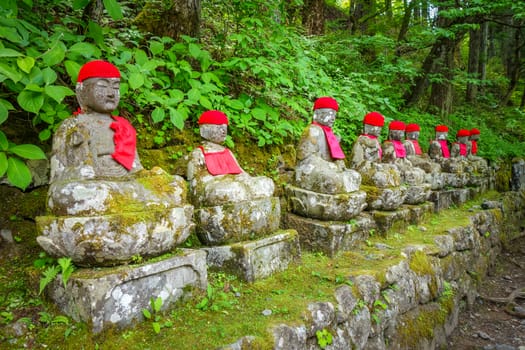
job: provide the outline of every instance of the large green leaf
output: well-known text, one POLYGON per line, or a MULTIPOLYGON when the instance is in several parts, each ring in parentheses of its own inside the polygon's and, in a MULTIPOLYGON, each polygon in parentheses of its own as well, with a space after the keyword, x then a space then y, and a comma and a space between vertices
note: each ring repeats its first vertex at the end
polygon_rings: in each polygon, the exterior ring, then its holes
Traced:
POLYGON ((74 95, 74 92, 70 89, 64 86, 48 85, 49 86, 45 86, 44 90, 47 95, 54 99, 57 103, 61 103, 65 96, 70 96, 74 95))
POLYGON ((8 111, 4 104, 0 103, 0 125, 7 120, 8 116, 8 111))
POLYGON ((7 169, 8 165, 7 157, 5 153, 4 152, 0 152, 0 177, 3 177, 7 169))
POLYGON ((0 48, 0 57, 15 57, 22 56, 23 54, 15 50, 8 48, 0 48))
POLYGON ((88 31, 87 36, 92 38, 95 42, 98 45, 103 47, 104 45, 104 36, 102 27, 95 22, 91 21, 89 21, 88 27, 88 31))
POLYGON ((144 83, 144 78, 143 74, 139 73, 131 73, 128 80, 129 86, 133 89, 137 89, 143 85, 144 83))
POLYGON ((17 64, 20 69, 25 72, 29 74, 35 63, 35 59, 33 57, 27 56, 25 57, 18 57, 17 60, 17 64))
POLYGON ((23 190, 25 190, 30 183, 32 178, 30 170, 24 162, 18 158, 10 157, 8 160, 7 176, 8 180, 12 185, 17 187, 23 190))
POLYGON ((65 45, 60 41, 55 41, 57 42, 53 43, 51 48, 43 55, 42 56, 43 62, 48 66, 52 66, 56 65, 60 63, 64 60, 66 51, 67 49, 65 45))
POLYGON ((68 54, 72 54, 74 56, 80 55, 86 58, 90 58, 94 56, 96 57, 100 56, 100 50, 95 46, 89 43, 84 42, 80 42, 71 46, 68 51, 68 54))
POLYGON ((73 9, 76 10, 82 9, 86 7, 90 2, 90 0, 74 0, 73 3, 73 9))
POLYGON ((42 74, 43 82, 47 85, 53 84, 56 80, 57 79, 57 75, 55 71, 49 67, 47 67, 42 70, 42 74))
POLYGON ((13 65, 9 65, 1 63, 0 64, 0 75, 2 75, 6 77, 16 83, 22 79, 23 75, 13 65))
POLYGON ((171 121, 179 130, 183 130, 184 126, 184 115, 179 111, 175 109, 170 107, 169 109, 170 115, 170 119, 171 121))
POLYGON ((42 93, 38 93, 24 90, 17 96, 17 101, 21 107, 25 110, 29 112, 35 113, 35 114, 39 112, 44 102, 44 97, 42 93))
POLYGON ((5 151, 8 149, 9 145, 6 135, 0 129, 0 150, 5 151))
POLYGON ((10 148, 9 147, 9 151, 18 156, 27 159, 46 159, 46 157, 44 153, 38 146, 31 144, 23 144, 19 145, 16 145, 10 148))
POLYGON ((116 0, 103 0, 104 6, 108 13, 114 21, 115 20, 119 20, 123 18, 122 10, 120 6, 116 0))
POLYGON ((154 123, 157 123, 165 119, 165 112, 162 108, 158 108, 158 107, 152 112, 151 116, 154 123))

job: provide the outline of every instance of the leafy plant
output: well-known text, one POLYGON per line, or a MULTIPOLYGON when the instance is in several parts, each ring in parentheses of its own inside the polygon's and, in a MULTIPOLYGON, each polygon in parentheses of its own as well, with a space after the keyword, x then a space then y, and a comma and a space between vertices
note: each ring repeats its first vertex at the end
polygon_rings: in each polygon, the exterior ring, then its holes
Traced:
POLYGON ((212 282, 207 284, 206 295, 195 307, 200 310, 205 311, 209 310, 214 311, 223 311, 231 309, 238 303, 234 293, 238 293, 238 290, 231 282, 235 280, 236 276, 230 276, 223 273, 218 273, 214 274, 211 274, 212 282))
POLYGON ((69 279, 75 268, 70 258, 63 257, 58 259, 58 265, 48 266, 43 272, 43 276, 40 280, 39 287, 39 294, 41 294, 47 285, 55 279, 60 272, 61 276, 61 279, 65 288, 69 279))
POLYGON ((327 346, 332 344, 333 340, 332 335, 327 329, 322 329, 324 330, 320 330, 316 331, 316 336, 318 345, 322 348, 320 349, 325 349, 327 346))
POLYGON ((151 311, 147 309, 143 309, 142 312, 146 319, 151 321, 152 327, 155 333, 158 334, 160 333, 162 327, 166 327, 170 325, 169 321, 161 326, 160 320, 161 322, 161 317, 160 312, 162 307, 163 301, 161 297, 154 298, 150 298, 150 303, 151 311))

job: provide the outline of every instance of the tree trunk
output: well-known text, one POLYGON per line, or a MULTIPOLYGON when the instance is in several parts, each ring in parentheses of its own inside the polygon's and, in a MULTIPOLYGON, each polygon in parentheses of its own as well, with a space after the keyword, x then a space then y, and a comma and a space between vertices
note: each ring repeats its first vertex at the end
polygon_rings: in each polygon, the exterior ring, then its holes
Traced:
MULTIPOLYGON (((385 8, 386 17, 390 20, 392 20, 393 16, 392 4, 392 0, 384 0, 385 8)), ((404 1, 406 4, 406 0, 404 1)))
POLYGON ((398 43, 404 41, 409 28, 411 17, 412 19, 412 12, 415 5, 415 1, 411 1, 409 5, 406 0, 403 1, 404 7, 404 14, 397 40, 398 43))
POLYGON ((91 0, 84 9, 82 16, 82 20, 87 23, 88 21, 92 21, 96 23, 100 23, 100 21, 103 15, 104 6, 102 0, 91 0))
POLYGON ((324 15, 324 0, 305 0, 304 2, 302 14, 302 20, 303 26, 309 35, 320 35, 324 33, 324 24, 325 20, 324 15))
MULTIPOLYGON (((469 46, 468 69, 468 75, 469 79, 479 79, 479 73, 481 41, 482 37, 482 32, 481 28, 476 30, 469 30, 469 46)), ((467 81, 466 98, 466 102, 473 102, 476 98, 478 87, 478 83, 468 82, 467 81)))
POLYGON ((200 22, 201 0, 149 0, 145 5, 143 9, 136 18, 134 22, 140 29, 151 33, 157 36, 166 36, 178 39, 181 35, 185 35, 193 37, 198 37, 199 33, 200 22))
POLYGON ((359 30, 363 34, 368 34, 370 35, 374 33, 368 33, 369 23, 370 20, 375 17, 375 12, 376 4, 375 0, 359 0, 355 1, 352 1, 350 8, 349 19, 349 28, 351 28, 351 33, 354 34, 359 30))
POLYGON ((511 105, 511 97, 517 86, 519 80, 520 74, 521 52, 522 47, 523 49, 523 43, 521 43, 521 39, 520 30, 515 30, 514 35, 514 42, 512 46, 514 49, 513 55, 507 60, 507 68, 509 80, 509 85, 505 94, 500 102, 501 106, 511 105))

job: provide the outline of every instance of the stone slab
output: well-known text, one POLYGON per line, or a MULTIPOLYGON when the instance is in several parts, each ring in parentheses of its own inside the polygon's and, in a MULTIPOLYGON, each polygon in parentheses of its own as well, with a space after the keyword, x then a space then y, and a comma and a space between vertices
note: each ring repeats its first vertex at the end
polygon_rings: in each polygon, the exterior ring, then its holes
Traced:
POLYGON ((377 226, 377 233, 381 235, 386 235, 386 233, 392 230, 405 230, 410 224, 411 210, 405 205, 393 211, 383 211, 377 210, 370 212, 377 226))
POLYGON ((113 268, 85 268, 77 270, 70 277, 65 288, 59 276, 48 286, 48 295, 63 312, 77 321, 84 321, 91 325, 94 333, 98 333, 108 326, 113 325, 120 327, 128 326, 134 321, 143 321, 142 309, 150 309, 150 299, 159 297, 163 299, 162 308, 166 309, 188 293, 188 287, 206 289, 207 283, 206 252, 198 250, 181 249, 180 254, 157 261, 134 266, 121 266, 113 268))
POLYGON ((210 268, 216 270, 226 271, 231 273, 246 281, 251 282, 268 277, 274 273, 285 270, 292 261, 299 261, 301 253, 298 235, 294 229, 276 231, 273 235, 253 241, 240 242, 227 245, 200 248, 207 253, 207 263, 210 268))
POLYGON ((375 224, 371 217, 368 213, 362 213, 351 220, 347 222, 331 221, 323 221, 299 216, 288 212, 283 220, 286 227, 295 229, 298 233, 301 245, 301 249, 316 252, 321 252, 329 256, 333 256, 340 251, 347 251, 353 249, 368 238, 371 230, 376 228, 375 224))

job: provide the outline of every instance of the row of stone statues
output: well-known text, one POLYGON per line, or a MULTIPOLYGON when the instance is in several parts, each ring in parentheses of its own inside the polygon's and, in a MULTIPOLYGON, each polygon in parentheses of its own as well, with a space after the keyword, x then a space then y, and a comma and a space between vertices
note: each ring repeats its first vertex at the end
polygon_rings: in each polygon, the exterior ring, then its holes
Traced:
MULTIPOLYGON (((120 71, 107 61, 93 61, 84 65, 79 72, 76 89, 80 109, 74 116, 64 121, 54 135, 51 162, 51 177, 48 199, 49 215, 37 218, 40 235, 37 242, 53 256, 69 256, 79 265, 111 265, 128 262, 135 256, 156 256, 184 242, 194 228, 203 244, 220 245, 261 238, 277 230, 280 225, 280 201, 274 194, 274 183, 270 178, 250 176, 242 169, 230 150, 222 145, 227 135, 228 117, 220 111, 207 111, 200 116, 199 125, 203 143, 192 152, 187 169, 187 183, 182 177, 171 175, 157 167, 147 170, 142 167, 136 148, 136 131, 126 119, 111 114, 119 104, 120 71)), ((381 144, 379 138, 385 119, 379 112, 371 112, 364 117, 363 134, 356 139, 347 168, 344 153, 332 129, 339 106, 336 100, 330 97, 321 97, 314 102, 313 121, 305 130, 297 148, 297 160, 294 182, 285 189, 293 213, 313 219, 347 221, 366 209, 394 210, 403 204, 419 204, 429 199, 430 191, 454 182, 442 178, 441 173, 467 174, 474 169, 481 171, 487 166, 484 160, 476 156, 479 132, 460 130, 450 152, 446 143, 447 130, 445 126, 436 126, 436 139, 431 143, 428 155, 422 153, 418 140, 420 130, 417 125, 394 121, 389 124, 388 139, 381 144)))

